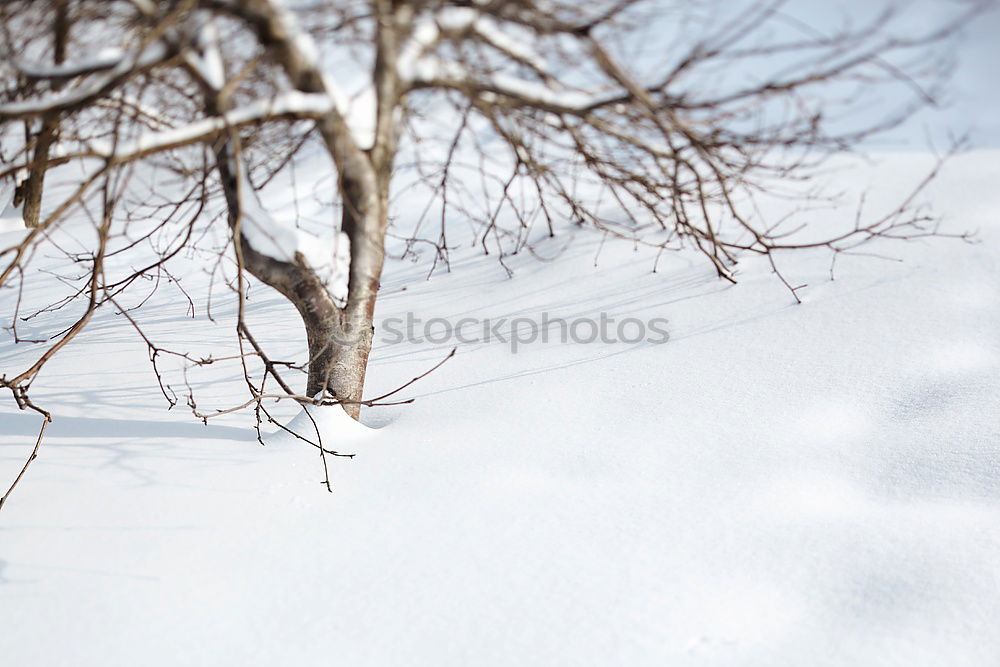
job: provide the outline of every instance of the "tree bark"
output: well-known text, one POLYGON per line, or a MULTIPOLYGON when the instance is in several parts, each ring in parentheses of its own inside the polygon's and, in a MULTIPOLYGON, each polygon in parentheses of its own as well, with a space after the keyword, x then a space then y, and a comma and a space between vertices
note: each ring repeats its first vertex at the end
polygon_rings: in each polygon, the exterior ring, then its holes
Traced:
MULTIPOLYGON (((287 262, 258 253, 242 234, 239 240, 243 267, 252 275, 284 296, 296 307, 305 327, 309 352, 306 394, 311 397, 326 394, 340 400, 345 411, 354 419, 359 418, 367 365, 374 337, 373 315, 384 259, 384 239, 388 221, 387 188, 379 188, 380 194, 369 196, 368 187, 374 179, 366 171, 363 183, 344 186, 345 201, 342 229, 352 241, 347 304, 342 308, 337 306, 325 286, 303 257, 296 255, 294 262, 287 262)), ((235 232, 240 209, 237 181, 227 143, 219 152, 218 166, 229 208, 229 221, 235 232)))
MULTIPOLYGON (((369 150, 359 146, 340 110, 334 109, 318 122, 316 127, 338 172, 343 211, 341 229, 350 239, 350 261, 347 304, 340 309, 304 260, 293 265, 260 256, 241 238, 245 268, 254 276, 282 293, 297 307, 305 325, 309 347, 307 394, 314 397, 324 390, 341 401, 344 409, 354 420, 359 417, 368 360, 374 337, 373 316, 384 260, 384 244, 388 221, 388 191, 396 149, 398 105, 401 99, 400 84, 396 69, 400 25, 408 25, 408 5, 384 0, 375 3, 378 47, 373 81, 378 99, 376 139, 369 150)), ((246 0, 239 11, 285 71, 294 86, 303 92, 329 92, 321 73, 307 57, 274 4, 265 0, 246 0)), ((237 210, 230 201, 230 212, 237 210)), ((228 166, 228 159, 219 162, 228 166)))
POLYGON ((382 185, 387 176, 366 169, 358 179, 347 176, 341 179, 344 204, 341 229, 350 238, 350 265, 347 303, 340 312, 341 316, 332 328, 317 327, 315 336, 310 336, 310 373, 309 392, 325 387, 337 398, 344 401, 343 407, 355 420, 359 417, 368 361, 374 338, 374 312, 384 261, 384 243, 388 220, 388 205, 387 188, 382 185))
MULTIPOLYGON (((55 142, 58 136, 60 120, 58 113, 44 115, 41 120, 41 129, 36 133, 32 167, 27 178, 21 185, 17 195, 23 203, 22 217, 27 227, 37 227, 39 223, 45 174, 47 170, 51 145, 55 142)), ((55 14, 53 29, 54 63, 58 65, 64 62, 70 23, 68 13, 67 0, 57 0, 54 4, 55 14)), ((61 87, 61 82, 56 81, 52 87, 58 91, 61 87)))

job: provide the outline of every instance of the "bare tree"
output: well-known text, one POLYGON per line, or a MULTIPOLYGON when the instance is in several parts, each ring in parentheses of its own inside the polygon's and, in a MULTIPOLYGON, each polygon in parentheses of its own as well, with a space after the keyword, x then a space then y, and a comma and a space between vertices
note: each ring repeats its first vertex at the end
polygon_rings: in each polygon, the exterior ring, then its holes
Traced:
MULTIPOLYGON (((17 245, 0 250, 0 287, 21 279, 34 249, 84 201, 101 200, 87 252, 70 258, 87 267, 75 296, 88 300, 86 311, 29 369, 0 378, 22 408, 33 408, 27 389, 43 364, 84 326, 94 309, 114 302, 135 280, 165 271, 171 256, 194 243, 194 222, 224 200, 238 274, 240 363, 254 358, 261 368, 244 373, 258 417, 265 395, 339 404, 357 419, 373 336, 373 315, 390 227, 391 196, 400 179, 427 187, 432 201, 414 228, 397 234, 433 248, 435 267, 448 264, 450 216, 475 221, 475 243, 500 259, 529 247, 536 226, 553 235, 565 219, 664 250, 690 248, 702 254, 722 279, 735 281, 734 267, 741 254, 765 255, 795 299, 797 288, 779 271, 777 252, 823 246, 835 256, 875 238, 911 238, 938 233, 932 219, 907 200, 886 216, 856 220, 835 236, 802 240, 794 215, 774 221, 757 213, 755 199, 792 183, 812 184, 824 159, 902 121, 933 99, 947 65, 938 49, 978 7, 928 31, 914 33, 891 7, 858 25, 809 27, 795 20, 780 1, 714 3, 620 0, 586 2, 538 1, 345 0, 285 2, 278 0, 12 0, 0 6, 3 60, 0 66, 1 180, 16 181, 29 231, 17 245), (342 211, 336 236, 349 245, 346 288, 340 292, 297 237, 267 214, 256 198, 260 182, 283 170, 316 140, 328 154, 334 179, 330 194, 342 211), (109 240, 131 224, 131 241, 162 228, 160 222, 135 231, 140 211, 123 203, 136 165, 153 162, 170 168, 182 184, 174 200, 146 217, 183 222, 175 239, 151 263, 113 280, 101 268, 109 240), (300 364, 272 361, 245 325, 243 270, 284 295, 297 308, 305 326, 310 357, 300 364), (89 173, 69 195, 41 207, 44 174, 73 164, 83 165, 89 173), (843 120, 878 85, 901 101, 875 119, 843 120), (305 392, 296 392, 281 373, 300 368, 307 374, 305 392), (479 177, 493 198, 475 203, 469 176, 479 177), (424 222, 437 210, 439 227, 428 235, 424 222)), ((149 346, 154 364, 164 351, 145 336, 136 320, 120 309, 149 346)), ((166 400, 178 400, 160 381, 166 400)))

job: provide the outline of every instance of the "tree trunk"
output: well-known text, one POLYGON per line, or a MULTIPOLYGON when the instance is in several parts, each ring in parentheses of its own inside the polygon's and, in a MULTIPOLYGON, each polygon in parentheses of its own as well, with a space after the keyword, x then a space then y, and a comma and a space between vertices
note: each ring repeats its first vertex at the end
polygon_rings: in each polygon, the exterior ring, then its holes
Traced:
POLYGON ((372 343, 371 328, 357 336, 347 333, 341 323, 335 323, 333 327, 305 321, 310 353, 307 392, 311 397, 325 390, 342 401, 343 408, 354 420, 359 418, 368 358, 372 343))
MULTIPOLYGON (((316 127, 338 172, 338 186, 343 204, 341 231, 350 239, 350 265, 347 304, 328 313, 327 302, 332 303, 324 288, 325 300, 313 295, 314 289, 304 301, 298 290, 288 288, 288 276, 272 275, 273 281, 262 276, 269 272, 245 259, 245 267, 259 279, 280 291, 296 305, 305 323, 310 352, 307 392, 311 397, 325 390, 342 401, 344 409, 355 419, 359 417, 367 364, 374 336, 373 315, 384 259, 384 242, 388 220, 388 190, 396 146, 401 89, 396 67, 400 25, 408 25, 409 8, 406 3, 381 0, 373 3, 378 45, 373 82, 377 92, 376 137, 370 149, 362 149, 340 110, 333 110, 318 121, 316 127), (318 310, 312 307, 321 301, 324 306, 318 310)), ((247 11, 246 16, 296 89, 305 92, 329 92, 321 72, 305 58, 273 3, 247 0, 242 5, 247 11)), ((289 275, 299 275, 293 269, 289 275)))
MULTIPOLYGON (((257 252, 244 236, 240 237, 240 254, 244 268, 260 281, 280 292, 297 308, 306 330, 309 352, 306 396, 315 397, 324 392, 342 401, 343 408, 354 420, 359 418, 367 364, 373 341, 373 315, 384 258, 384 239, 388 221, 387 187, 378 186, 371 170, 366 170, 358 181, 343 179, 344 209, 342 228, 351 241, 348 299, 343 309, 336 305, 326 287, 305 260, 297 254, 294 262, 287 262, 257 252)), ((230 212, 229 221, 235 230, 240 209, 237 179, 227 142, 220 150, 217 164, 230 212)))
MULTIPOLYGON (((41 203, 51 146, 57 138, 60 124, 59 113, 44 115, 41 120, 41 128, 35 136, 35 147, 33 157, 33 163, 26 181, 21 184, 20 197, 23 201, 23 210, 22 214, 26 227, 37 227, 40 219, 41 203)), ((54 4, 55 12, 53 31, 54 63, 58 65, 64 62, 70 23, 68 13, 67 0, 57 0, 54 4)), ((53 84, 53 90, 57 91, 62 88, 62 82, 57 80, 53 84)))
POLYGON ((23 202, 22 216, 26 227, 33 228, 39 225, 44 181, 51 146, 57 136, 59 124, 58 115, 43 117, 41 130, 35 135, 35 148, 33 156, 33 165, 26 180, 21 184, 20 197, 23 202))
MULTIPOLYGON (((350 239, 350 272, 347 304, 340 312, 341 317, 334 328, 316 328, 316 335, 309 334, 310 346, 309 389, 311 395, 325 386, 336 397, 344 401, 344 408, 355 420, 359 417, 368 361, 374 338, 374 310, 384 262, 384 242, 388 221, 388 204, 387 189, 378 185, 375 197, 363 187, 365 197, 355 197, 355 188, 344 182, 345 201, 342 229, 350 239), (362 201, 369 204, 362 209, 362 201)), ((307 332, 311 329, 307 322, 307 332)))
POLYGON ((253 274, 284 293, 296 307, 302 317, 306 329, 309 351, 307 395, 314 397, 325 390, 343 402, 343 408, 354 420, 359 418, 368 361, 374 338, 373 316, 384 258, 384 238, 387 225, 387 203, 383 199, 374 211, 367 212, 358 224, 345 225, 352 241, 350 280, 346 307, 331 310, 325 306, 330 300, 325 288, 308 268, 299 266, 286 275, 298 275, 295 289, 288 290, 281 287, 282 280, 275 280, 260 269, 258 261, 245 262, 253 274))

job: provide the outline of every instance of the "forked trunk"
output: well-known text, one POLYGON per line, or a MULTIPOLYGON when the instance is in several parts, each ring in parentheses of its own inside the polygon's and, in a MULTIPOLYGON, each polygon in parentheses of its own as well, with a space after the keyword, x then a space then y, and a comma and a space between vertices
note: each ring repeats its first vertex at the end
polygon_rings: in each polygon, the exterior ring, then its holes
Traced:
POLYGON ((339 312, 340 317, 327 325, 312 327, 306 323, 310 349, 309 380, 308 391, 313 395, 324 388, 343 402, 343 407, 352 418, 359 418, 368 361, 374 337, 374 311, 384 260, 384 241, 387 224, 387 201, 386 188, 377 187, 373 197, 369 189, 363 197, 352 197, 352 186, 345 182, 346 201, 366 202, 363 207, 346 205, 341 227, 350 239, 350 266, 347 304, 339 312))
POLYGON ((324 391, 342 401, 343 408, 354 420, 359 418, 367 364, 373 341, 371 318, 361 319, 358 331, 348 325, 345 311, 339 311, 337 317, 324 321, 308 316, 303 316, 309 347, 307 394, 314 397, 324 391))
MULTIPOLYGON (((298 310, 306 329, 309 351, 306 394, 312 398, 325 393, 340 400, 346 412, 355 420, 359 417, 367 365, 373 339, 373 314, 384 258, 384 240, 387 223, 387 187, 377 187, 373 174, 369 170, 359 182, 344 179, 345 209, 341 229, 349 236, 351 247, 347 304, 341 308, 336 305, 325 284, 303 257, 297 253, 293 262, 284 261, 258 252, 244 235, 240 239, 240 255, 244 268, 260 281, 282 293, 298 310)), ((237 172, 241 168, 233 164, 227 142, 220 149, 217 163, 230 211, 230 223, 235 229, 241 208, 237 172)))

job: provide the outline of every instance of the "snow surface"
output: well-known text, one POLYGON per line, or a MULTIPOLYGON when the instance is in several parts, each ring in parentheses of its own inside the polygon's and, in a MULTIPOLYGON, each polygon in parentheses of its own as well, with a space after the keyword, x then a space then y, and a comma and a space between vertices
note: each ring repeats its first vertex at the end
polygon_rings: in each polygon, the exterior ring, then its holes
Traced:
MULTIPOLYGON (((245 414, 202 426, 180 411, 163 411, 141 341, 110 312, 100 311, 85 334, 61 352, 32 389, 56 414, 40 456, 0 516, 0 663, 14 665, 811 665, 1000 665, 1000 279, 1000 153, 980 152, 958 157, 934 187, 933 199, 955 229, 981 228, 979 245, 940 240, 880 247, 905 263, 844 256, 831 283, 826 261, 809 254, 787 256, 784 266, 809 287, 797 307, 763 261, 741 262, 739 286, 727 286, 693 255, 664 255, 652 274, 653 255, 585 233, 565 233, 535 250, 559 262, 512 256, 513 281, 492 258, 455 253, 453 270, 425 281, 427 265, 395 261, 387 266, 376 320, 394 317, 598 317, 667 317, 672 340, 664 345, 534 344, 513 353, 504 342, 463 344, 453 360, 399 396, 417 398, 412 405, 368 410, 364 426, 347 429, 336 415, 319 415, 328 445, 357 458, 329 460, 335 493, 325 493, 317 450, 282 436, 257 445, 245 414)), ((152 335, 194 352, 221 347, 233 335, 224 303, 215 307, 218 323, 185 317, 187 303, 166 289, 136 314, 152 335)), ((451 343, 387 344, 376 332, 368 395, 391 390, 443 358, 451 343)), ((291 308, 272 292, 253 290, 247 314, 266 343, 302 352, 302 335, 291 308)), ((38 420, 0 403, 0 477, 12 479, 32 445, 38 420)), ((872 197, 892 201, 930 162, 913 154, 882 159, 877 168, 840 177, 879 184, 872 197)), ((19 369, 29 357, 1 333, 0 369, 19 369)), ((228 380, 200 386, 222 402, 239 382, 235 369, 228 380)), ((26 291, 55 289, 51 280, 27 285, 26 291)), ((0 302, 8 314, 13 290, 4 290, 0 302)))
POLYGON ((23 231, 24 227, 23 213, 22 212, 23 206, 14 206, 14 187, 0 187, 0 233, 11 231, 23 231))

